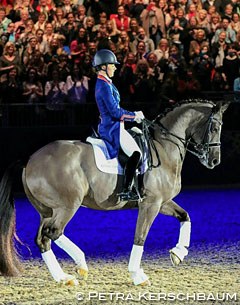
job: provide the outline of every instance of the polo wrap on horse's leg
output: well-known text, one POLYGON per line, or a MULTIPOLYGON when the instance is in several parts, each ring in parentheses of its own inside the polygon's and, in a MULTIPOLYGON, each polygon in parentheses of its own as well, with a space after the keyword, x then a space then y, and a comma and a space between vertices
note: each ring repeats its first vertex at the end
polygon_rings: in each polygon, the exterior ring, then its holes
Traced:
POLYGON ((61 248, 66 252, 67 252, 69 256, 73 259, 76 264, 85 270, 88 271, 88 268, 85 259, 85 255, 83 251, 77 246, 68 238, 63 234, 58 238, 58 239, 54 241, 56 245, 57 245, 61 248))
POLYGON ((59 282, 65 278, 65 274, 62 269, 57 260, 52 250, 49 250, 41 254, 43 259, 47 266, 51 274, 55 281, 59 282))
POLYGON ((133 247, 131 253, 129 262, 128 269, 130 273, 135 285, 138 285, 143 283, 147 281, 149 279, 140 267, 143 251, 143 246, 133 245, 133 247))
POLYGON ((190 244, 191 227, 191 223, 190 221, 180 222, 180 230, 179 239, 177 245, 169 252, 171 252, 178 256, 178 257, 182 262, 184 258, 184 257, 188 255, 188 248, 190 244))

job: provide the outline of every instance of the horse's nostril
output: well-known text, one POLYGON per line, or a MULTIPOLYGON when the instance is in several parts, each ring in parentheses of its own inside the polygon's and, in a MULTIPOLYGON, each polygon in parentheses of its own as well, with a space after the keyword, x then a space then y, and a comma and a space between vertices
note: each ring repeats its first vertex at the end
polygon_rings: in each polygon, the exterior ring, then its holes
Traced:
POLYGON ((212 163, 213 165, 217 165, 218 163, 218 159, 214 158, 216 159, 213 159, 212 163))

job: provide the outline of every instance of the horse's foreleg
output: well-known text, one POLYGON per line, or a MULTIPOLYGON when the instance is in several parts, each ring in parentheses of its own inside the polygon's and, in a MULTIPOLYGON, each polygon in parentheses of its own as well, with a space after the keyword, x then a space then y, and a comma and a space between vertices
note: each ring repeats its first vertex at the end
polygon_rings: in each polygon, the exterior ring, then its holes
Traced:
POLYGON ((181 262, 183 261, 184 257, 188 255, 188 248, 190 244, 191 226, 191 222, 188 213, 177 204, 173 201, 172 200, 167 202, 163 205, 162 206, 160 210, 160 213, 171 216, 176 217, 180 222, 180 230, 178 242, 175 247, 170 250, 170 257, 173 264, 173 265, 177 265, 181 262))
POLYGON ((77 265, 77 273, 78 273, 80 277, 86 278, 88 274, 88 268, 86 263, 85 256, 84 252, 69 239, 63 234, 58 238, 59 239, 54 240, 55 244, 56 244, 66 252, 74 261, 77 265))
POLYGON ((139 211, 136 229, 133 248, 132 249, 129 262, 128 269, 135 285, 150 285, 150 283, 147 275, 146 275, 141 267, 141 262, 143 251, 143 247, 148 233, 153 222, 159 211, 159 205, 146 203, 139 207, 139 211))

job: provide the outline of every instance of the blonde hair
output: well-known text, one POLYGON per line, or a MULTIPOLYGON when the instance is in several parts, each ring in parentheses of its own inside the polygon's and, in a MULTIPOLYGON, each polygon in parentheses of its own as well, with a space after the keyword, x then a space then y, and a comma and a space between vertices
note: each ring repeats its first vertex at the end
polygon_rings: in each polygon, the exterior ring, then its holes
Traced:
POLYGON ((5 45, 4 47, 3 54, 4 55, 6 55, 8 52, 9 47, 11 47, 11 45, 14 49, 14 53, 16 50, 16 48, 13 42, 8 41, 5 45))

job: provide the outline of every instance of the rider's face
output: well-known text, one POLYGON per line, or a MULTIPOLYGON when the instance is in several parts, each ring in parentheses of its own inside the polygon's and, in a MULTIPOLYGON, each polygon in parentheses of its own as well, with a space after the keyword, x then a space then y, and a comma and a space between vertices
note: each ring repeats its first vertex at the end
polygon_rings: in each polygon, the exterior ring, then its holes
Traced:
POLYGON ((108 64, 107 67, 108 76, 111 78, 113 77, 114 73, 116 70, 117 69, 115 65, 113 64, 108 64))

